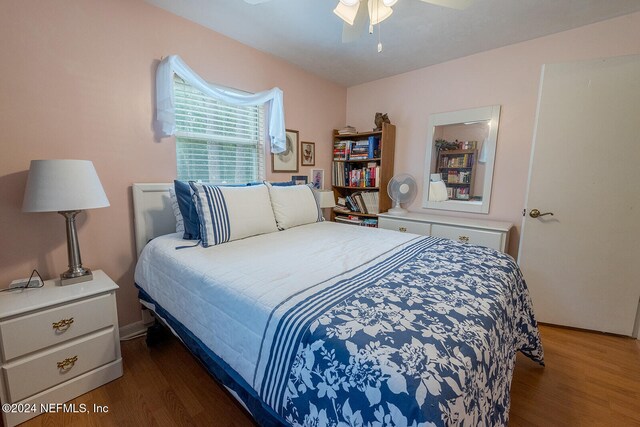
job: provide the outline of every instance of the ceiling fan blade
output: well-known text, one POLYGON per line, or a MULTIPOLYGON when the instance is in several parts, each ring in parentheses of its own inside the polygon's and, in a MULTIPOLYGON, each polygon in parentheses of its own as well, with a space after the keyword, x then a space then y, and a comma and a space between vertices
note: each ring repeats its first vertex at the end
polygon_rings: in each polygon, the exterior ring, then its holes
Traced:
POLYGON ((264 3, 265 3, 272 0, 243 0, 247 3, 253 5, 264 3))
POLYGON ((473 0, 419 0, 421 1, 432 4, 445 7, 450 8, 461 10, 465 9, 470 6, 473 0))
POLYGON ((343 26, 342 41, 344 43, 349 43, 354 41, 360 38, 364 33, 367 27, 367 23, 368 13, 366 5, 360 5, 356 16, 353 25, 349 25, 346 21, 343 26))

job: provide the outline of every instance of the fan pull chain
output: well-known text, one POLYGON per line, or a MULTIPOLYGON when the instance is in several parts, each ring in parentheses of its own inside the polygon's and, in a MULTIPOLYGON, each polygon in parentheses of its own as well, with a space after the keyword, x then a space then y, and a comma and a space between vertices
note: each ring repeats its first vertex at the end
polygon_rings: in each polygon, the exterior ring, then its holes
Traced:
MULTIPOLYGON (((369 34, 373 34, 374 29, 372 16, 369 17, 370 22, 369 27, 369 34)), ((378 15, 378 5, 377 1, 379 0, 376 0, 376 9, 375 7, 376 19, 378 15)))
MULTIPOLYGON (((382 47, 381 38, 381 23, 379 20, 379 1, 381 0, 376 0, 376 5, 375 9, 376 15, 376 19, 375 19, 378 23, 378 40, 377 49, 378 53, 381 53, 383 49, 382 47)), ((373 26, 370 20, 370 34, 374 33, 373 32, 373 26)))

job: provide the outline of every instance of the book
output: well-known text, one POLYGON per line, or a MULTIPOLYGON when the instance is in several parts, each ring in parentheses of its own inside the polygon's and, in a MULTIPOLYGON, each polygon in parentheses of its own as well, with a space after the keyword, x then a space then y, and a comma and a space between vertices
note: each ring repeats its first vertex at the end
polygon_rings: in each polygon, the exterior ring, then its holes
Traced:
POLYGON ((364 222, 363 221, 359 219, 352 219, 351 217, 347 216, 336 216, 334 221, 347 224, 360 225, 364 222))
POLYGON ((351 212, 348 208, 339 206, 337 206, 333 208, 333 211, 337 213, 349 214, 351 212))
POLYGON ((368 157, 370 158, 374 158, 379 157, 379 149, 380 137, 378 136, 370 136, 368 140, 368 157))
POLYGON ((356 128, 352 126, 348 125, 343 128, 337 131, 339 135, 356 134, 357 132, 356 128))

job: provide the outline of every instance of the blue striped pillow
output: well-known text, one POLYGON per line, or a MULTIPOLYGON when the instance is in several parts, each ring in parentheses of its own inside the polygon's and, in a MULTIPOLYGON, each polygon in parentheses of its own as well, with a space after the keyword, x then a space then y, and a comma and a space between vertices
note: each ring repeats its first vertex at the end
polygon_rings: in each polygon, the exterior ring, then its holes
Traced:
POLYGON ((276 222, 271 205, 268 188, 264 185, 259 185, 236 187, 226 187, 190 182, 193 193, 193 199, 200 222, 200 238, 204 247, 222 244, 230 241, 261 234, 277 231, 276 222))

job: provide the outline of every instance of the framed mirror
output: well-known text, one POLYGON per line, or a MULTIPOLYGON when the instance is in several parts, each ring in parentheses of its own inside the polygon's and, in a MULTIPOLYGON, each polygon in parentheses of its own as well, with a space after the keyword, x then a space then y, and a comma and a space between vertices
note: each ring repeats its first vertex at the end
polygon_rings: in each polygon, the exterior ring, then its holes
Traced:
POLYGON ((429 129, 424 172, 423 208, 488 214, 489 210, 500 112, 500 105, 443 113, 432 114, 429 119, 429 129))

